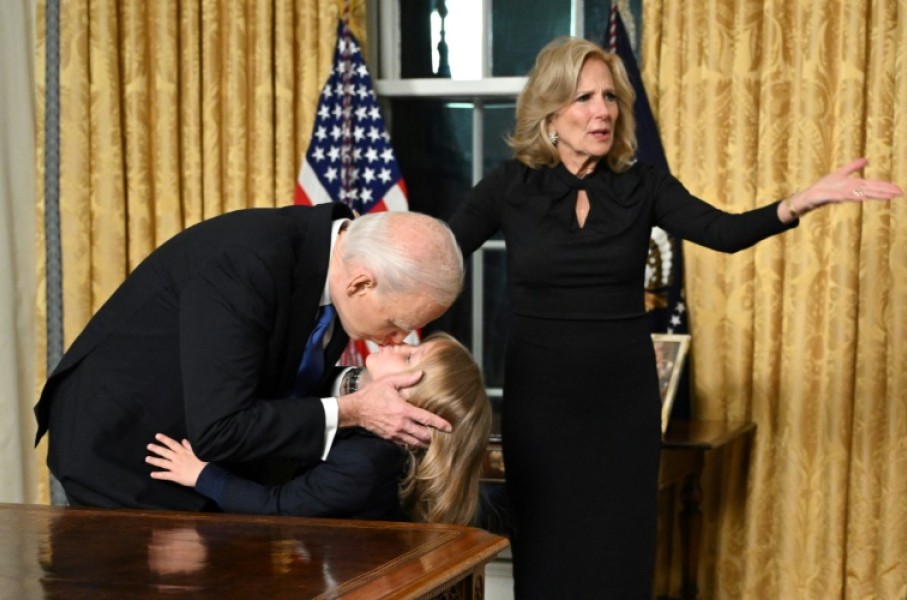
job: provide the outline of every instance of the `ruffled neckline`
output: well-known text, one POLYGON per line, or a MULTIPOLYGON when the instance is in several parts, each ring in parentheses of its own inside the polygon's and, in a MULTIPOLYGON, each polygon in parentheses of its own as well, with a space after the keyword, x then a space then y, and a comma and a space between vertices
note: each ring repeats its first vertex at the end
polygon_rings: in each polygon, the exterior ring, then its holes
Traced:
POLYGON ((535 207, 542 210, 540 215, 544 221, 554 221, 554 225, 582 231, 590 229, 608 236, 617 235, 632 226, 637 217, 637 210, 627 210, 643 201, 638 189, 642 184, 640 167, 634 167, 623 173, 614 173, 602 160, 590 174, 581 178, 570 172, 562 162, 556 166, 531 169, 523 183, 510 198, 511 203, 518 206, 527 202, 540 203, 535 207), (590 201, 590 209, 584 227, 580 228, 573 213, 578 190, 585 190, 590 201))

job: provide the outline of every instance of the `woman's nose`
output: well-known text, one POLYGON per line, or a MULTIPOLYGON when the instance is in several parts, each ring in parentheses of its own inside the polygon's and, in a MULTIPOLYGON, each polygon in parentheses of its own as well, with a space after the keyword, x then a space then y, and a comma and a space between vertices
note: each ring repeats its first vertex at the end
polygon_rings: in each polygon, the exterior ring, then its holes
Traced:
POLYGON ((596 115, 602 118, 608 118, 612 116, 612 105, 603 98, 600 98, 596 103, 596 115))

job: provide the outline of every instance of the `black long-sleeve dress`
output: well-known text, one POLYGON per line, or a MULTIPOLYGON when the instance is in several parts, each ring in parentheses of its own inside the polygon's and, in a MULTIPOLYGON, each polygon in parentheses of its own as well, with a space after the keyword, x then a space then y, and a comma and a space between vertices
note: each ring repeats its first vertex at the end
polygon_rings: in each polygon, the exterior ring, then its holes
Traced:
POLYGON ((694 197, 672 176, 638 165, 619 175, 602 163, 584 180, 574 176, 563 167, 532 169, 510 160, 491 173, 472 190, 449 222, 466 256, 500 229, 505 237, 513 315, 505 358, 502 436, 509 499, 516 525, 512 537, 516 598, 650 598, 655 549, 657 484, 660 449, 660 397, 652 343, 644 306, 644 274, 651 228, 656 225, 676 236, 725 252, 735 252, 790 227, 777 220, 777 202, 739 215, 727 214, 694 197), (591 208, 583 228, 574 215, 578 189, 586 189, 591 208))

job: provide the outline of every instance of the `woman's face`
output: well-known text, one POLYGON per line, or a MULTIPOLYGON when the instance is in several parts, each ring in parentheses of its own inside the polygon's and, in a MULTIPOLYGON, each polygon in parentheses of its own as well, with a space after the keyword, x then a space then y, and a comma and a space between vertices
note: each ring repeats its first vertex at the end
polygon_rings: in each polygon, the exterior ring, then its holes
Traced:
POLYGON ((418 345, 402 344, 381 346, 378 351, 368 354, 365 362, 370 378, 375 380, 385 376, 398 373, 408 369, 417 369, 419 363, 431 350, 435 342, 426 342, 418 345))
POLYGON ((610 69, 604 61, 596 57, 590 57, 583 65, 573 99, 550 118, 548 126, 549 133, 557 133, 559 139, 556 146, 562 162, 573 174, 584 175, 602 158, 610 151, 613 143, 613 131, 619 115, 619 105, 610 69))

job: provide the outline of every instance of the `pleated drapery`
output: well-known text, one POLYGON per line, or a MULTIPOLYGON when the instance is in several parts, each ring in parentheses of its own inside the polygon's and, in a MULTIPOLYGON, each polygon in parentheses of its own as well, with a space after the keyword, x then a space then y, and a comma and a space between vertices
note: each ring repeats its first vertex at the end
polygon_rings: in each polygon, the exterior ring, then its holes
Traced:
MULTIPOLYGON (((731 256, 685 244, 686 289, 693 340, 691 358, 694 412, 699 419, 752 420, 759 427, 750 445, 739 443, 709 457, 703 483, 704 522, 699 580, 702 598, 863 598, 903 600, 907 594, 907 232, 907 199, 830 207, 807 215, 797 229, 731 256)), ((730 211, 745 211, 796 191, 856 157, 868 156, 867 176, 907 183, 907 1, 647 0, 643 3, 642 71, 671 167, 693 193, 730 211)), ((658 592, 677 590, 679 578, 663 548, 659 561, 658 592)), ((677 505, 662 506, 663 522, 670 523, 677 505)))
MULTIPOLYGON (((338 19, 347 8, 351 27, 364 44, 364 0, 273 0, 268 2, 96 0, 39 0, 38 5, 38 277, 42 285, 38 300, 38 390, 61 353, 126 276, 153 249, 183 229, 206 218, 240 208, 292 204, 296 176, 311 133, 318 97, 331 69, 338 19)), ((49 499, 47 488, 38 497, 49 499)))

